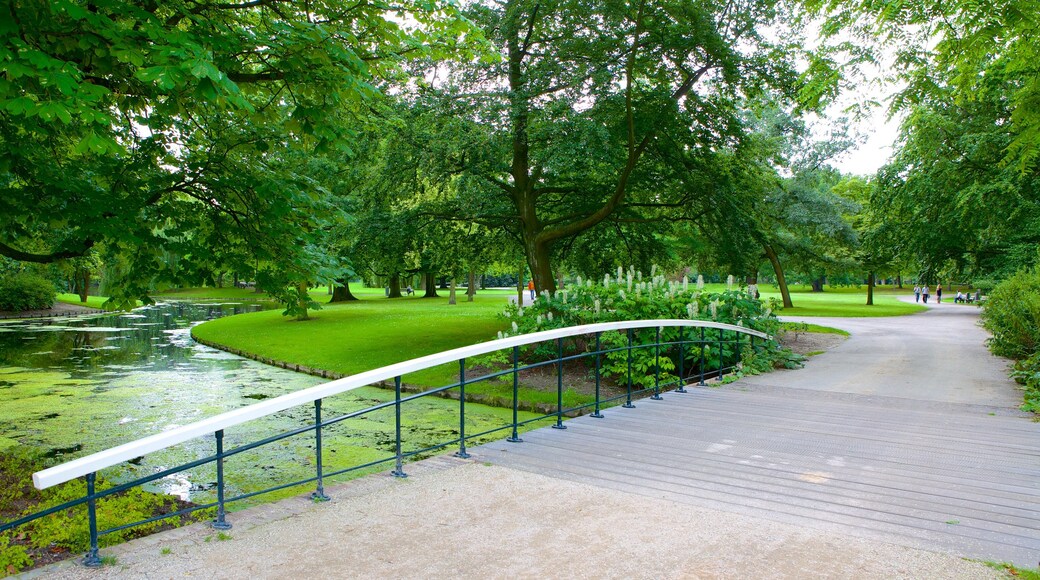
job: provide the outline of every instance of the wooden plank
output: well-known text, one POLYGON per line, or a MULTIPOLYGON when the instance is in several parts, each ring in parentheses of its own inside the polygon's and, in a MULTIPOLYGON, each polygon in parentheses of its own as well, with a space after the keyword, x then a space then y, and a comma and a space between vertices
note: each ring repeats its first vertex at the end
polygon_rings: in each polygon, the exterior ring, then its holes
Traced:
POLYGON ((525 443, 496 442, 472 450, 483 461, 615 489, 803 525, 810 525, 909 545, 1034 566, 1040 547, 1040 428, 1022 417, 982 415, 976 407, 907 403, 900 407, 874 397, 826 399, 814 392, 777 394, 766 392, 700 389, 688 394, 668 393, 665 401, 638 400, 636 409, 608 408, 603 419, 584 417, 569 421, 567 431, 541 429, 524 434, 525 443))

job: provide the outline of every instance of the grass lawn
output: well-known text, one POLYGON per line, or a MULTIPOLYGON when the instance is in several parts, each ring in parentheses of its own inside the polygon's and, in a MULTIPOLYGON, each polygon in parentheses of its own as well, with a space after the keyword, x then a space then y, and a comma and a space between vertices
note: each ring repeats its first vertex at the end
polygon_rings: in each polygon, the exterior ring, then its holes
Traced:
MULTIPOLYGON (((284 316, 277 310, 234 316, 207 322, 194 328, 193 334, 204 340, 283 361, 350 374, 356 373, 450 349, 495 339, 498 331, 506 328, 506 322, 496 316, 504 310, 509 291, 480 291, 473 302, 467 302, 461 293, 455 306, 448 305, 446 296, 435 299, 412 297, 389 300, 381 298, 382 288, 374 295, 363 292, 361 301, 331 305, 311 314, 311 320, 298 321, 284 316)), ((424 385, 445 384, 457 378, 458 365, 447 365, 405 377, 405 382, 424 385)))
POLYGON ((86 303, 80 301, 80 298, 78 294, 70 293, 59 293, 56 297, 57 301, 65 303, 99 309, 101 309, 104 302, 108 300, 108 297, 100 296, 88 296, 86 303))
MULTIPOLYGON (((787 308, 777 311, 782 316, 831 317, 874 317, 907 315, 926 310, 923 305, 900 301, 897 296, 912 295, 912 289, 907 287, 901 290, 891 286, 876 287, 874 293, 874 306, 866 306, 866 287, 826 287, 824 292, 812 292, 809 286, 791 286, 793 308, 787 308)), ((772 298, 781 299, 779 290, 770 285, 762 284, 760 290, 763 299, 772 298)))

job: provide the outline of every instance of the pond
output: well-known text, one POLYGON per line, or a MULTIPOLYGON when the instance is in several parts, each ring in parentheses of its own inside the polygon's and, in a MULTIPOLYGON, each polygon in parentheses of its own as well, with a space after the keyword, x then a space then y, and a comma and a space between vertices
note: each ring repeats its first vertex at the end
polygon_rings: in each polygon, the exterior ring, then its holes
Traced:
MULTIPOLYGON (((60 463, 269 398, 319 384, 325 380, 265 365, 196 343, 190 336, 191 327, 207 319, 259 310, 258 304, 168 302, 139 308, 131 312, 70 318, 0 321, 0 402, 3 410, 0 425, 0 453, 21 446, 32 448, 60 463)), ((313 438, 300 436, 230 458, 225 470, 231 493, 255 491, 280 482, 303 479, 313 474, 313 438)), ((326 468, 330 470, 385 457, 393 450, 393 411, 384 410, 325 429, 326 468)), ((402 422, 412 450, 447 439, 457 432, 457 403, 439 399, 422 400, 406 407, 402 422)), ((168 449, 103 473, 114 480, 137 477, 214 453, 213 436, 168 449)), ((303 425, 311 418, 311 408, 297 408, 227 430, 225 444, 229 448, 303 425)), ((216 475, 211 465, 159 481, 158 489, 196 502, 210 499, 216 475)), ((361 409, 393 398, 392 392, 377 388, 365 388, 325 401, 325 416, 361 409)), ((505 410, 470 408, 466 414, 475 431, 503 423, 505 410)))

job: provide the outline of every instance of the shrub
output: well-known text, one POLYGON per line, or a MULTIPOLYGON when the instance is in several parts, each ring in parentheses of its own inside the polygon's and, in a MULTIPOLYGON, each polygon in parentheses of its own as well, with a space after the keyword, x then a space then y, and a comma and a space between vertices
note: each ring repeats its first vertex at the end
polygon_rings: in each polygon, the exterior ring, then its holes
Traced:
POLYGON ((1036 353, 1029 358, 1016 362, 1011 377, 1024 386, 1024 402, 1021 408, 1022 410, 1035 413, 1040 413, 1040 353, 1036 353))
MULTIPOLYGON (((0 535, 0 575, 16 573, 34 564, 33 559, 42 553, 74 553, 86 551, 89 547, 89 533, 87 507, 83 504, 36 520, 0 535)), ((45 467, 43 460, 32 452, 15 450, 0 454, 0 521, 9 521, 85 496, 87 483, 82 479, 71 481, 49 490, 39 491, 32 485, 31 474, 45 467)), ((138 488, 101 498, 97 502, 98 525, 100 529, 112 528, 142 520, 158 515, 172 513, 184 507, 175 497, 148 492, 138 488)), ((101 537, 100 546, 108 546, 150 533, 169 526, 177 526, 191 521, 191 517, 174 517, 110 533, 101 537)), ((99 476, 96 491, 112 488, 114 484, 99 476)), ((197 517, 205 517, 204 510, 200 510, 197 517)))
POLYGON ((24 273, 0 279, 0 311, 17 311, 41 309, 46 309, 52 307, 55 299, 56 292, 52 283, 38 275, 24 273))
MULTIPOLYGON (((644 280, 640 272, 619 270, 616 279, 608 275, 601 281, 581 280, 552 295, 544 291, 530 307, 522 308, 512 303, 503 314, 512 324, 504 337, 578 325, 626 320, 677 319, 709 320, 742 326, 775 336, 781 324, 772 312, 773 304, 768 307, 739 289, 718 293, 703 292, 700 284, 692 285, 685 279, 681 282, 668 281, 659 276, 644 280)), ((646 348, 632 350, 633 382, 645 388, 653 384, 655 371, 659 371, 662 384, 677 379, 671 372, 679 367, 679 350, 672 346, 658 360, 654 349, 646 348)), ((705 369, 714 369, 735 362, 741 348, 747 349, 748 344, 736 345, 727 338, 721 349, 712 343, 704 348, 705 369)), ((627 376, 628 350, 619 350, 605 355, 603 369, 605 376, 627 376)), ((773 366, 780 360, 771 347, 759 356, 742 356, 746 372, 760 372, 773 366)), ((685 349, 683 368, 691 372, 700 361, 701 348, 690 343, 685 349)), ((604 333, 601 347, 620 349, 627 345, 627 336, 622 333, 604 333)), ((556 345, 544 344, 527 353, 529 357, 545 360, 556 357, 556 345)), ((586 337, 576 337, 565 346, 568 352, 590 352, 594 347, 586 337)), ((633 337, 633 344, 652 343, 655 339, 656 329, 637 330, 633 337)), ((678 341, 680 330, 675 327, 662 329, 662 342, 678 341)), ((693 330, 684 328, 684 339, 694 339, 693 330)), ((709 331, 708 339, 716 337, 715 331, 709 331)))
POLYGON ((1026 359, 1037 353, 1040 348, 1040 271, 1031 269, 1020 271, 994 288, 983 305, 982 320, 983 326, 993 335, 988 343, 992 351, 997 355, 1019 360, 1026 359))

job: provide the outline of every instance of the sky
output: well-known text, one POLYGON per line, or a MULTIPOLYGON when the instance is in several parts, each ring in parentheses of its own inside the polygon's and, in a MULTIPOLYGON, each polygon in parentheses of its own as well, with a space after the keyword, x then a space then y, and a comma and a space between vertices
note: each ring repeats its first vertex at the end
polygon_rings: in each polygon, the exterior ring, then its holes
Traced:
POLYGON ((873 112, 870 119, 858 124, 857 129, 866 136, 866 140, 853 150, 849 152, 831 164, 844 173, 865 176, 873 176, 879 168, 889 160, 894 151, 893 146, 898 135, 900 118, 896 117, 890 120, 886 111, 882 108, 873 112))

